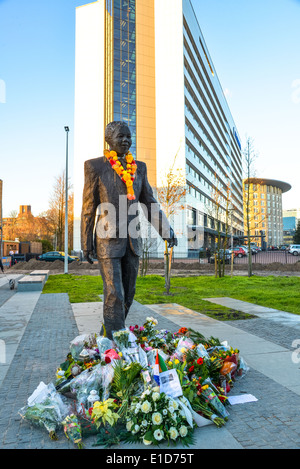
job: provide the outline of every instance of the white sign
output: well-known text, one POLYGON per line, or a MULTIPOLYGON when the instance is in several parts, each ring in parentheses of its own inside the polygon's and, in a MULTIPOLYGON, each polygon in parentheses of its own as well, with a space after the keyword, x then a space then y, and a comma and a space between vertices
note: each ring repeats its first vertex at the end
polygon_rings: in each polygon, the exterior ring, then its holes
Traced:
POLYGON ((159 373, 160 385, 160 392, 163 393, 163 392, 168 395, 174 398, 177 397, 182 396, 182 390, 179 378, 176 369, 172 369, 167 371, 159 373))

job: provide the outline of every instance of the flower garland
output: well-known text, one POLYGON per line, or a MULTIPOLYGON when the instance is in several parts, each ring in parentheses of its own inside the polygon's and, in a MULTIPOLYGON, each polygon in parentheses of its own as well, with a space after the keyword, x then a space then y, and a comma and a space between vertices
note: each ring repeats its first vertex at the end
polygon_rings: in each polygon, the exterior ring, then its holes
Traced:
POLYGON ((125 155, 125 159, 127 164, 126 169, 124 169, 120 161, 116 152, 114 151, 104 150, 104 155, 108 160, 115 171, 126 185, 127 189, 127 198, 130 200, 135 200, 135 197, 133 187, 133 182, 135 178, 135 173, 137 169, 137 165, 131 153, 129 152, 125 155))

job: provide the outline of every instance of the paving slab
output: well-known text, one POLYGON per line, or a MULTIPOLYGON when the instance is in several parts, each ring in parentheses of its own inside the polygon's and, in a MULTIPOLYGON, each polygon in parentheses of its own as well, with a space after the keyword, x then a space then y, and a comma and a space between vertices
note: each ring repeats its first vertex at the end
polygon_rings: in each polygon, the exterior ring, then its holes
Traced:
POLYGON ((17 349, 36 305, 40 296, 40 292, 24 292, 20 293, 16 293, 0 307, 0 342, 4 351, 4 355, 0 356, 0 388, 2 382, 5 377, 10 365, 14 358, 17 349))
POLYGON ((267 315, 267 319, 276 322, 280 323, 286 326, 295 327, 300 328, 300 304, 299 307, 299 315, 287 312, 272 308, 266 307, 243 301, 234 299, 229 297, 220 297, 218 298, 203 298, 203 300, 216 304, 218 304, 235 310, 254 315, 258 317, 265 318, 267 315))

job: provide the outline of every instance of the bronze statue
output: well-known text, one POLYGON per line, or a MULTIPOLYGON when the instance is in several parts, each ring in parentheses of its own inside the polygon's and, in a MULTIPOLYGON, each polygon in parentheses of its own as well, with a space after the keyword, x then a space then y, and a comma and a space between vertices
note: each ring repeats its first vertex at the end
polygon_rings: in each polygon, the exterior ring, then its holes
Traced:
POLYGON ((105 132, 105 139, 109 146, 109 150, 104 152, 105 156, 86 161, 84 167, 84 183, 81 219, 81 242, 83 253, 88 262, 93 263, 92 256, 97 257, 103 282, 104 304, 103 314, 105 331, 108 338, 112 338, 112 332, 125 328, 125 319, 133 302, 141 252, 141 240, 138 213, 138 201, 143 209, 149 222, 153 225, 158 233, 163 239, 168 241, 169 247, 177 245, 177 239, 158 203, 154 197, 152 189, 148 181, 146 164, 141 161, 135 161, 129 150, 132 144, 131 133, 128 125, 124 122, 115 121, 107 125, 105 132))

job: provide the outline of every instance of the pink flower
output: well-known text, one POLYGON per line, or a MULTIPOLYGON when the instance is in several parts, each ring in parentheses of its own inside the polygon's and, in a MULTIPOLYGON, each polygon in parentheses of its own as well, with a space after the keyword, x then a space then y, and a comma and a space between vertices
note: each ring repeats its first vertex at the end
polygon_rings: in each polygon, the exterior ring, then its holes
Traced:
POLYGON ((142 331, 144 331, 146 329, 142 326, 140 326, 139 330, 142 331))
POLYGON ((134 326, 130 326, 129 329, 132 333, 133 332, 135 328, 134 326))

